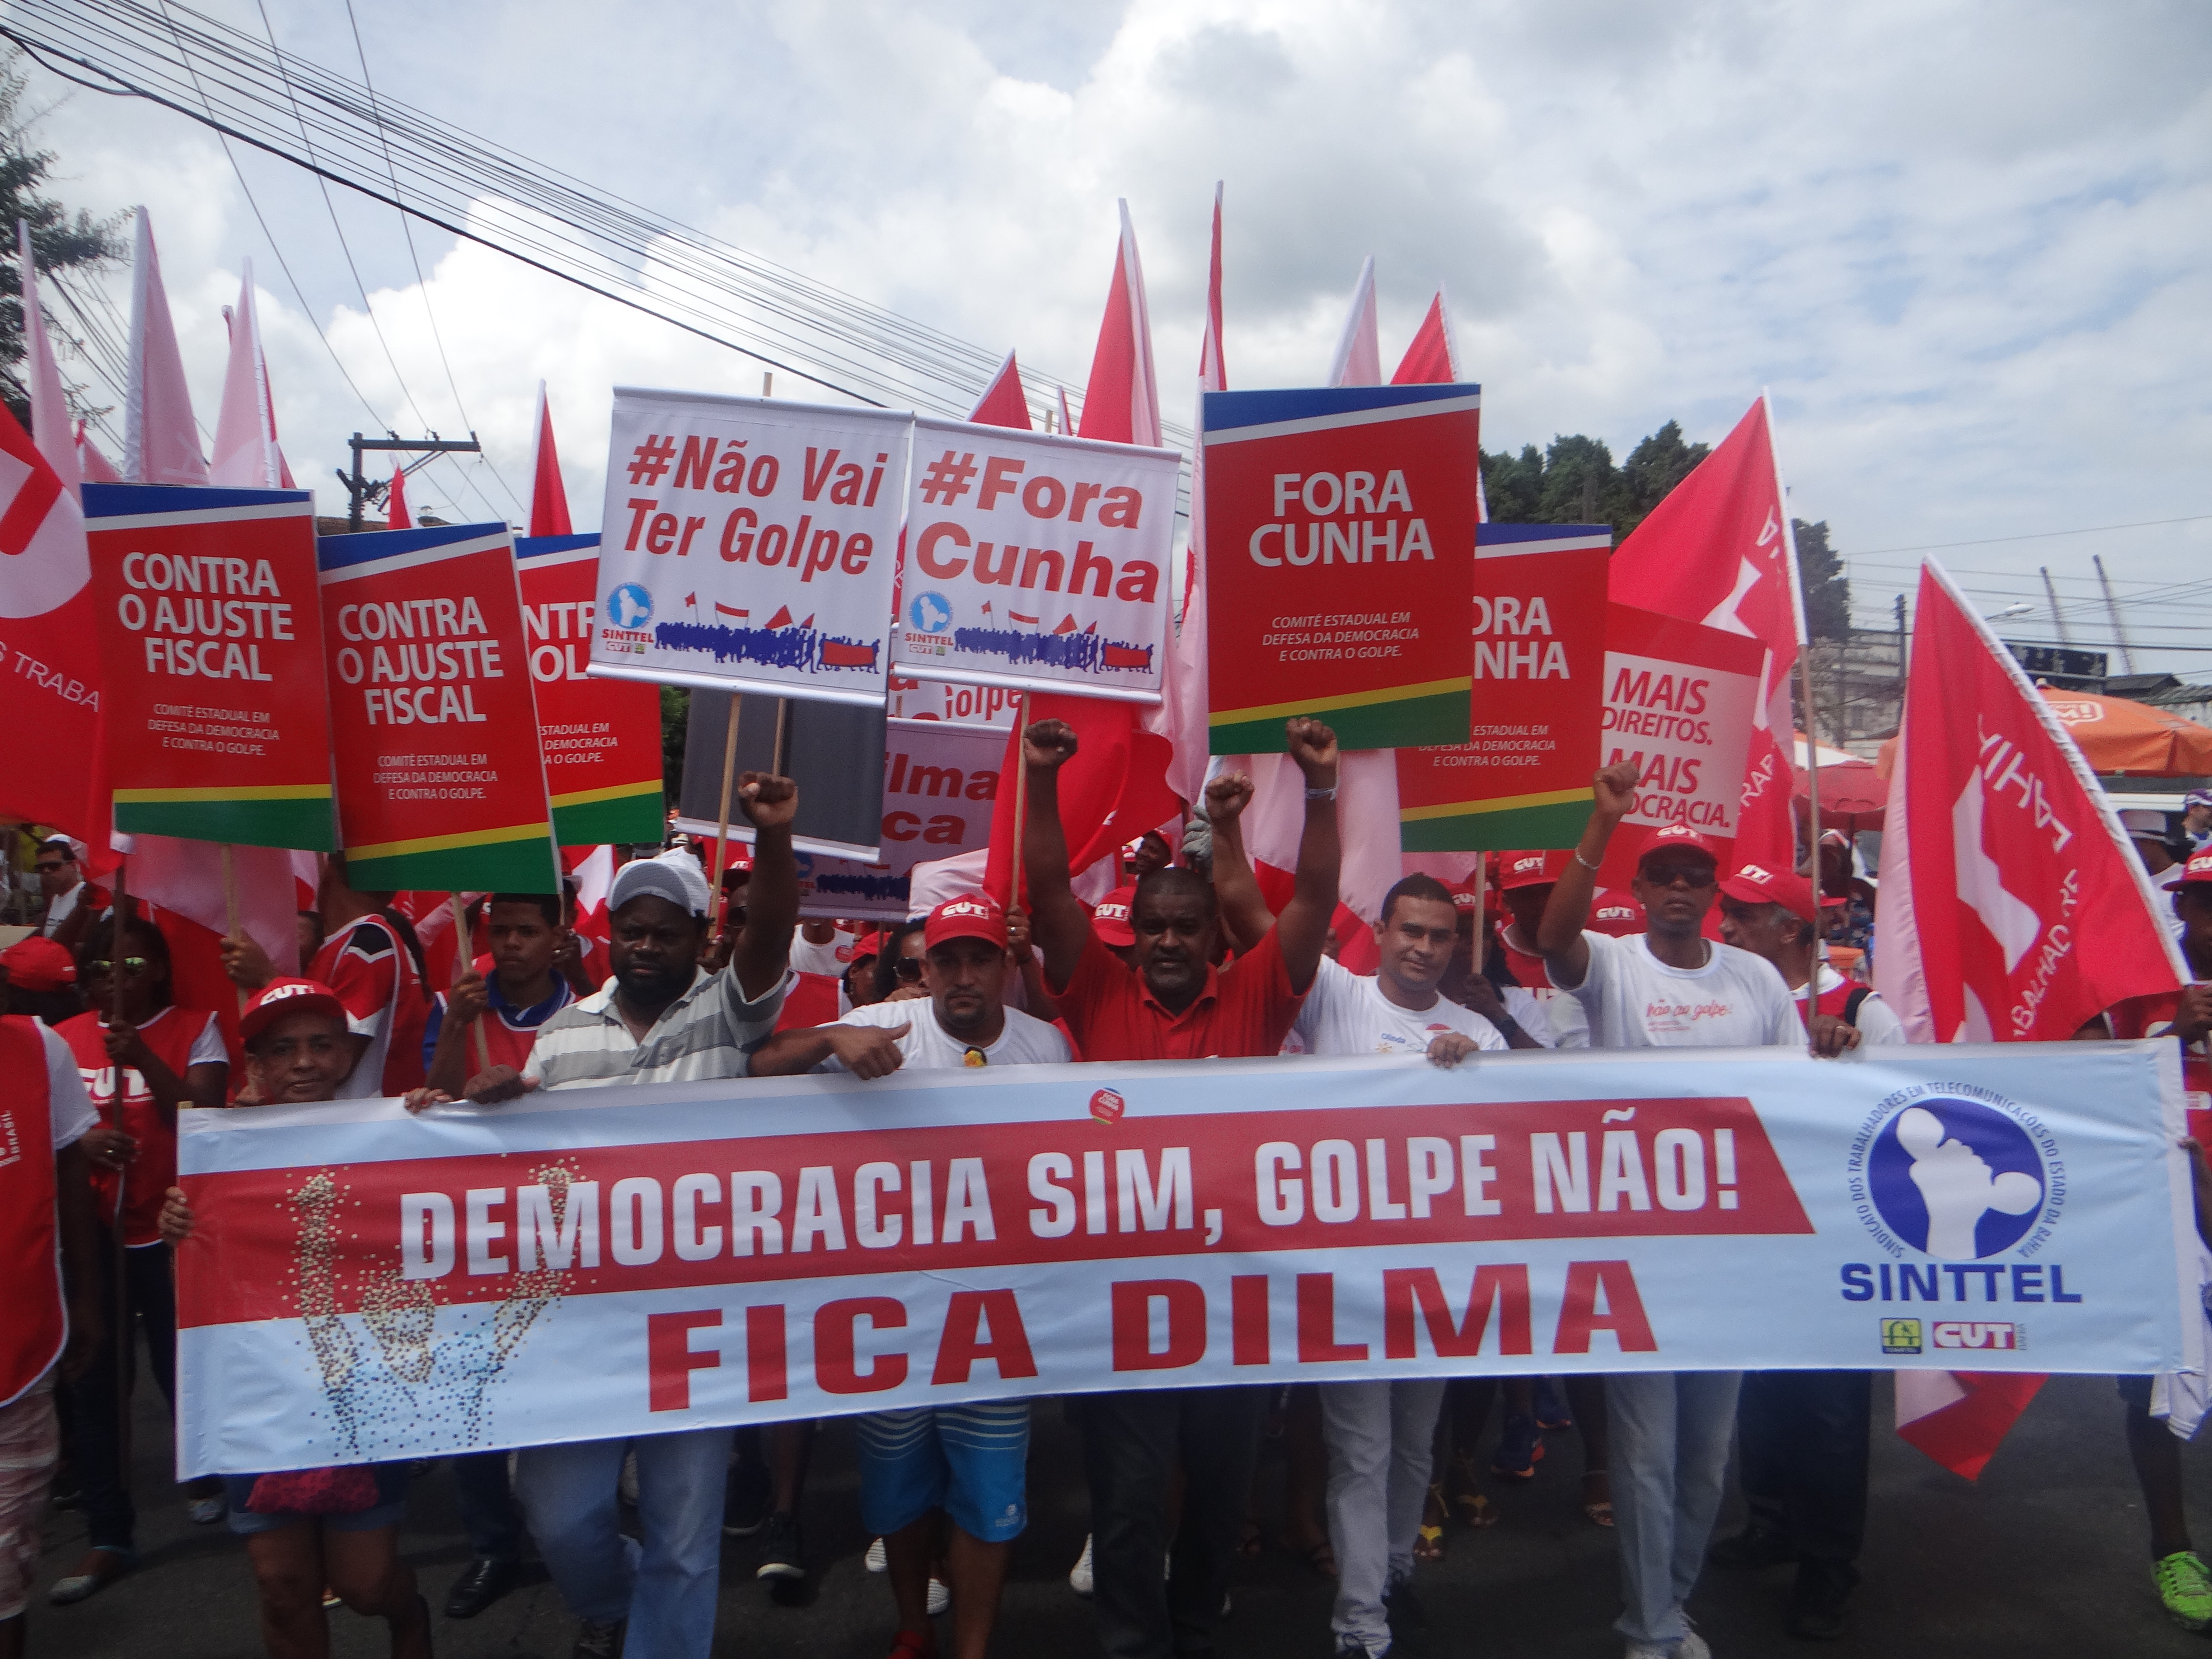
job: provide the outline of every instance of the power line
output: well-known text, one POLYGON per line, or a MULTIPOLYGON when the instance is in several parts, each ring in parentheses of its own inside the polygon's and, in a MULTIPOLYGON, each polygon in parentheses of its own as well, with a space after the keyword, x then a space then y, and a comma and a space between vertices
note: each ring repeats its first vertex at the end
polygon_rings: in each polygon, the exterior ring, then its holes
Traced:
POLYGON ((1876 549, 1854 556, 1871 558, 1885 554, 1941 550, 1951 548, 1986 545, 2204 521, 2212 519, 2212 514, 2157 520, 2071 529, 1936 544, 1876 549))

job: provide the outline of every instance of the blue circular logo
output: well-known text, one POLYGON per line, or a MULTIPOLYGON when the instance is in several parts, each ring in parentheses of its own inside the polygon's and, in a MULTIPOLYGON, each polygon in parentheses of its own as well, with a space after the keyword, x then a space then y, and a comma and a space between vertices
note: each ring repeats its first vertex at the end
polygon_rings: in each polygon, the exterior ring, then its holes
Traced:
POLYGON ((639 583, 630 582, 618 585, 607 595, 606 608, 610 620, 620 629, 637 629, 651 618, 653 608, 651 594, 639 583))
POLYGON ((2027 1128, 2014 1118, 1986 1104, 1952 1096, 1930 1093, 1898 1112, 1882 1127, 1867 1156, 1865 1178, 1868 1194, 1881 1218, 1899 1240, 1938 1259, 1964 1261, 1998 1255, 2019 1243, 2034 1224, 2049 1187, 2045 1162, 2027 1128))
POLYGON ((939 592, 930 591, 917 594, 908 606, 909 625, 918 632, 934 635, 945 632, 951 623, 952 613, 949 601, 939 592))

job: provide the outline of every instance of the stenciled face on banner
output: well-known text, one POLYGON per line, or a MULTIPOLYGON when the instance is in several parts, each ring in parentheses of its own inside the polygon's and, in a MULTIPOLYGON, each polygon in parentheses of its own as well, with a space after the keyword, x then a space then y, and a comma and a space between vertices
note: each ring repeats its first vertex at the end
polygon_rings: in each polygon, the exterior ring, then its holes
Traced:
POLYGON ((1206 393, 1204 399, 1210 746, 1214 754, 1283 750, 1285 717, 1306 714, 1328 721, 1346 750, 1468 743, 1471 731, 1469 633, 1478 510, 1480 389, 1468 384, 1206 393))
POLYGON ((917 421, 892 660, 904 676, 1146 702, 1160 699, 1180 455, 1176 453, 924 418, 917 421))
POLYGON ((615 394, 591 669, 592 673, 878 706, 885 696, 890 616, 912 416, 893 412, 617 387, 615 394))

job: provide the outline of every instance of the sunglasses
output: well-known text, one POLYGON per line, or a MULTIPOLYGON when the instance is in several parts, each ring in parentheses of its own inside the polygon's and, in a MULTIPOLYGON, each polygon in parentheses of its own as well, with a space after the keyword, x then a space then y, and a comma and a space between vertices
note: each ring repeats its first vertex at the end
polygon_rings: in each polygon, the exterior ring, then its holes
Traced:
POLYGON ((57 873, 67 867, 63 862, 40 862, 33 866, 38 873, 57 873))
POLYGON ((1644 866, 1641 872, 1644 879, 1656 885, 1666 887, 1680 884, 1694 890, 1715 885, 1717 879, 1717 868, 1711 864, 1654 863, 1644 866))
MULTIPOLYGON (((121 965, 124 975, 135 977, 145 972, 149 965, 149 959, 142 957, 128 957, 122 959, 121 965)), ((88 972, 98 975, 106 975, 112 972, 116 964, 109 959, 94 959, 87 963, 88 972)))
POLYGON ((918 981, 922 974, 923 963, 921 959, 902 957, 896 960, 894 965, 896 975, 902 980, 918 981))

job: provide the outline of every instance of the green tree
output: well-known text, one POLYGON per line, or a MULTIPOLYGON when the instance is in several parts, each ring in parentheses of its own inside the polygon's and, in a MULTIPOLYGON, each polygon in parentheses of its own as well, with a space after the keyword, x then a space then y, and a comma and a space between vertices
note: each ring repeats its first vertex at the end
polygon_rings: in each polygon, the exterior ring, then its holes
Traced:
POLYGON ((0 232, 4 232, 9 257, 0 262, 0 398, 27 428, 29 405, 20 369, 26 351, 20 272, 14 258, 15 223, 20 218, 29 225, 34 262, 40 273, 101 268, 122 258, 127 251, 121 234, 124 214, 97 220, 81 209, 73 215, 60 201, 42 193, 57 159, 52 152, 34 147, 33 135, 40 112, 24 106, 27 87, 19 52, 10 50, 0 56, 0 232))
POLYGON ((1831 549, 1827 521, 1810 522, 1793 518, 1792 522, 1805 597, 1807 629, 1810 638, 1847 641, 1850 626, 1850 586, 1840 556, 1831 549))
POLYGON ((1486 494, 1493 521, 1524 523, 1604 523, 1613 527, 1616 548, 1711 452, 1710 445, 1686 443, 1678 422, 1671 421, 1636 444, 1625 463, 1616 465, 1607 443, 1584 434, 1559 435, 1542 452, 1529 444, 1516 455, 1485 453, 1482 461, 1486 494))
POLYGON ((1686 443, 1679 422, 1670 420, 1655 433, 1642 440, 1631 452, 1620 471, 1623 516, 1613 520, 1618 537, 1624 539, 1711 452, 1711 445, 1686 443))

